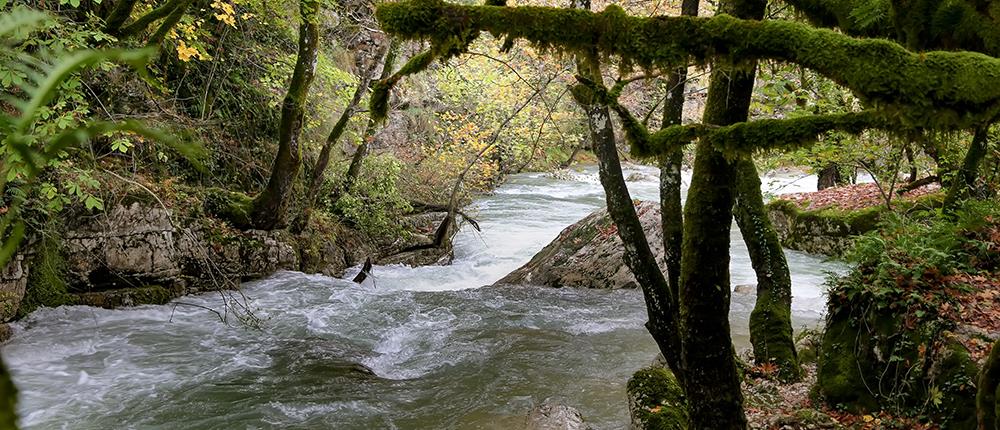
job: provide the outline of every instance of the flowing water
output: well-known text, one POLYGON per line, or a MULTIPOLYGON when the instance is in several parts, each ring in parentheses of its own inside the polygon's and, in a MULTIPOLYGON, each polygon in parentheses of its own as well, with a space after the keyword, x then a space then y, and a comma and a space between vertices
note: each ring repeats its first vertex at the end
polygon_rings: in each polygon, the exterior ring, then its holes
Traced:
MULTIPOLYGON (((374 268, 375 283, 359 286, 345 280, 288 272, 243 287, 264 320, 262 331, 221 323, 216 314, 188 305, 145 306, 117 311, 75 306, 39 310, 15 325, 16 335, 2 350, 21 393, 22 422, 27 429, 89 429, 150 428, 189 429, 298 428, 363 429, 522 428, 527 411, 550 396, 578 408, 590 424, 599 429, 623 428, 628 422, 623 384, 634 371, 649 364, 657 350, 643 326, 646 319, 641 292, 556 289, 528 287, 483 288, 525 262, 564 228, 603 205, 603 194, 593 169, 558 178, 542 174, 520 174, 470 208, 479 215, 482 234, 465 228, 456 239, 456 259, 452 266, 412 268, 395 266, 374 268)), ((826 271, 842 269, 839 265, 800 253, 788 252, 793 281, 795 327, 817 324, 823 308, 822 284, 826 271)), ((738 349, 748 345, 747 320, 754 297, 736 294, 732 305, 733 337, 738 349)), ((743 244, 734 228, 731 274, 735 285, 756 282, 743 244)), ((632 196, 654 200, 658 189, 654 169, 630 166, 632 196)), ((782 177, 765 183, 771 190, 801 191, 815 185, 815 178, 782 177)), ((218 293, 178 299, 184 303, 220 309, 223 301, 218 293)))

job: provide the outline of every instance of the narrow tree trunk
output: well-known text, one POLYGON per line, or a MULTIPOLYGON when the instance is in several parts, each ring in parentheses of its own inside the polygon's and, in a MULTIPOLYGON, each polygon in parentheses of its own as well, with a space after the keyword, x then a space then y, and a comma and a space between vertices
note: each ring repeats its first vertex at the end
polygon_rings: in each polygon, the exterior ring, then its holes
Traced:
MULTIPOLYGON (((598 160, 600 181, 605 191, 608 212, 624 245, 624 261, 635 277, 643 292, 649 319, 646 326, 674 374, 683 381, 680 359, 680 341, 678 334, 675 301, 670 295, 670 288, 650 248, 627 187, 621 168, 609 108, 592 100, 578 100, 586 111, 593 149, 598 160)), ((595 52, 585 58, 577 59, 578 73, 596 82, 602 82, 600 66, 595 52)), ((590 0, 574 0, 573 8, 590 9, 590 0)))
POLYGON ((994 343, 991 354, 990 355, 981 371, 978 383, 977 404, 977 417, 980 430, 1000 430, 1000 395, 1000 340, 994 343))
POLYGON ((917 180, 918 176, 918 171, 914 152, 911 143, 905 143, 904 152, 906 158, 908 163, 909 168, 909 172, 908 177, 906 182, 913 182, 917 180))
POLYGON ((838 186, 844 184, 845 182, 841 173, 839 164, 835 162, 829 162, 818 174, 817 189, 821 190, 838 186))
POLYGON ((160 45, 163 41, 169 32, 181 19, 194 1, 195 0, 182 0, 176 8, 170 12, 147 42, 147 45, 160 45))
POLYGON ((976 181, 980 164, 987 154, 988 132, 989 126, 983 126, 976 129, 970 146, 966 154, 961 167, 957 172, 958 176, 952 179, 945 202, 945 208, 953 208, 962 200, 970 196, 976 185, 976 181))
POLYGON ((750 316, 749 327, 755 362, 759 364, 772 363, 777 365, 780 378, 787 381, 797 380, 801 374, 794 343, 791 320, 791 279, 787 262, 778 237, 767 215, 762 196, 759 174, 752 160, 745 159, 737 162, 736 199, 734 210, 736 220, 748 249, 757 279, 757 296, 755 306, 750 316))
POLYGON ((300 25, 298 49, 296 64, 287 94, 283 101, 281 121, 279 129, 279 146, 267 187, 252 201, 251 222, 255 228, 269 230, 283 226, 293 185, 300 170, 301 158, 300 135, 303 126, 306 98, 315 74, 315 69, 318 52, 319 30, 318 20, 319 0, 300 0, 300 12, 302 21, 300 25))
MULTIPOLYGON (((335 196, 334 200, 338 199, 341 194, 351 192, 360 174, 363 162, 369 150, 369 144, 376 132, 378 124, 374 118, 370 117, 360 143, 352 157, 352 159, 342 185, 335 196)), ((398 52, 398 44, 392 41, 385 59, 383 69, 379 78, 381 80, 388 78, 392 73, 396 56, 398 52)))
MULTIPOLYGON (((660 183, 659 187, 661 214, 661 223, 663 235, 667 280, 673 301, 673 309, 679 308, 676 302, 679 292, 679 283, 683 234, 683 209, 681 197, 683 151, 680 148, 660 159, 660 183)), ((662 124, 663 128, 682 123, 686 89, 687 67, 675 69, 668 78, 666 99, 664 105, 662 124)), ((681 8, 682 15, 697 16, 699 7, 699 0, 683 0, 681 8)))
POLYGON ((189 2, 189 0, 168 0, 167 2, 137 19, 133 23, 126 26, 119 31, 119 36, 133 36, 145 30, 154 22, 171 14, 176 9, 182 5, 189 2))
MULTIPOLYGON (((693 175, 685 207, 679 300, 680 304, 680 336, 683 343, 682 366, 685 371, 685 382, 689 405, 691 429, 746 429, 747 423, 743 408, 743 397, 737 370, 729 323, 730 291, 730 231, 733 214, 735 172, 733 164, 706 142, 699 142, 696 147, 693 175)), ((703 121, 707 124, 725 125, 746 121, 754 82, 754 69, 726 70, 717 67, 712 73, 703 121)), ((745 19, 761 19, 767 2, 759 0, 731 0, 720 4, 720 11, 745 19)))
POLYGON ((138 0, 118 0, 111 12, 105 20, 105 25, 104 32, 113 35, 118 35, 121 28, 131 15, 138 0))
POLYGON ((361 100, 367 92, 376 70, 381 64, 383 70, 392 68, 392 59, 395 54, 396 41, 392 41, 389 48, 371 62, 368 68, 364 70, 359 78, 359 83, 352 98, 331 130, 322 148, 313 168, 300 218, 293 223, 294 229, 300 231, 307 225, 318 196, 325 172, 329 165, 332 150, 346 130, 349 123, 356 111, 361 100))

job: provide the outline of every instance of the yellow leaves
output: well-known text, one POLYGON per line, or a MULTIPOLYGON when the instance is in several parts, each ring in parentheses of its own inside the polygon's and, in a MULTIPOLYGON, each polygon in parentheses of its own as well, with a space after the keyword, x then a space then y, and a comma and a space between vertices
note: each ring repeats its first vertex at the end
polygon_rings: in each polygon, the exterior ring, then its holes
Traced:
POLYGON ((186 62, 190 61, 193 58, 202 59, 203 57, 200 51, 196 48, 187 46, 184 40, 180 40, 177 46, 177 51, 178 57, 181 61, 186 62))
MULTIPOLYGON (((235 8, 231 3, 220 0, 216 0, 210 5, 215 11, 214 17, 218 20, 236 29, 236 23, 235 8)), ((246 17, 248 14, 244 14, 246 17)))

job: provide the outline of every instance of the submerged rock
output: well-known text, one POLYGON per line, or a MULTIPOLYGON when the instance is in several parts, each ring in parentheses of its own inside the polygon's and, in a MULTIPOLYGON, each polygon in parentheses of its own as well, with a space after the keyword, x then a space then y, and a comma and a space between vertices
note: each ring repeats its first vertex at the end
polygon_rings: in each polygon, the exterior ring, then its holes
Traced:
MULTIPOLYGON (((601 209, 563 230, 555 240, 545 247, 526 264, 497 281, 494 285, 537 285, 555 287, 598 288, 609 289, 637 288, 638 284, 623 260, 624 247, 617 234, 617 230, 606 209, 601 209)), ((663 264, 664 252, 659 208, 656 202, 640 202, 635 206, 650 246, 664 270, 663 264)))
POLYGON ((531 410, 526 421, 526 430, 583 430, 587 428, 579 411, 572 407, 555 402, 547 399, 540 405, 531 410))

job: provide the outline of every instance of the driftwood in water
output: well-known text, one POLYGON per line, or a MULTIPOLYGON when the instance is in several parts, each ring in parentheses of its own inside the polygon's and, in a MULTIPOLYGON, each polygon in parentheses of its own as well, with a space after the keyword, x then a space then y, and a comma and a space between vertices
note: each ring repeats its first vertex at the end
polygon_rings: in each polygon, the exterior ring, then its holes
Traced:
POLYGON ((361 271, 351 280, 354 282, 360 284, 364 282, 370 275, 371 277, 371 272, 373 265, 370 257, 368 257, 363 265, 361 271))

